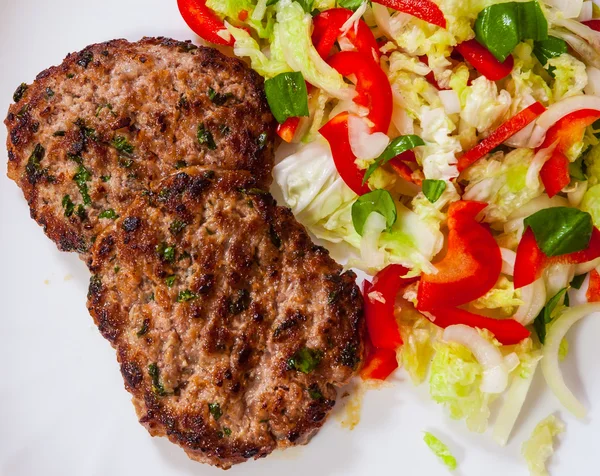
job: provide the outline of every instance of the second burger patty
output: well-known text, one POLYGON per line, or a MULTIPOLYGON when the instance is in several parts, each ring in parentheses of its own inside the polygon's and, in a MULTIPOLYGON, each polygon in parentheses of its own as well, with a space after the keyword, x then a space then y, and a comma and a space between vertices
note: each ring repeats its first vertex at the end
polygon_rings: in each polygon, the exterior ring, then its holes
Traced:
POLYGON ((50 68, 39 74, 33 84, 18 86, 5 123, 8 129, 8 174, 22 189, 30 207, 32 216, 62 251, 78 251, 85 257, 96 236, 118 216, 122 215, 138 192, 150 188, 151 184, 187 166, 208 165, 218 168, 248 170, 257 178, 257 186, 269 188, 273 160, 274 121, 265 98, 262 78, 237 59, 227 57, 216 50, 164 38, 147 38, 135 43, 119 40, 92 45, 77 53, 70 54, 60 66, 50 68))
POLYGON ((114 225, 100 234, 93 248, 88 307, 103 336, 115 347, 127 389, 131 392, 140 421, 152 435, 164 436, 183 447, 191 458, 225 468, 250 458, 265 456, 276 448, 305 443, 322 426, 336 399, 336 388, 348 382, 364 357, 362 299, 352 271, 344 272, 323 247, 316 246, 288 209, 276 206, 270 194, 258 189, 256 180, 247 173, 192 167, 165 180, 150 193, 140 195, 114 225))

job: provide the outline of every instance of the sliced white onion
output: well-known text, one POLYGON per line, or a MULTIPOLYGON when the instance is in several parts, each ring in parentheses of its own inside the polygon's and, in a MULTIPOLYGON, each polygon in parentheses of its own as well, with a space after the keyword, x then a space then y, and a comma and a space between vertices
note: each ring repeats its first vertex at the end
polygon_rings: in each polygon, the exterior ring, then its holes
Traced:
POLYGON ((410 118, 408 114, 404 108, 394 103, 392 118, 392 122, 397 129, 400 135, 414 134, 414 121, 410 118))
POLYGON ((600 258, 587 262, 575 265, 575 270, 574 274, 577 276, 588 273, 599 266, 600 266, 600 258))
POLYGON ((537 197, 526 203, 526 204, 519 208, 509 216, 510 220, 517 218, 525 218, 540 210, 555 207, 564 207, 568 206, 568 201, 563 197, 556 195, 551 198, 544 194, 537 197))
POLYGON ((600 34, 588 27, 574 20, 564 20, 563 18, 562 23, 570 22, 564 27, 569 29, 557 28, 549 29, 549 34, 559 38, 567 42, 572 49, 580 56, 585 64, 600 68, 600 55, 598 51, 600 50, 600 34))
POLYGON ((230 41, 232 37, 230 32, 225 28, 220 30, 216 33, 216 34, 228 42, 230 41))
POLYGON ((379 249, 379 239, 381 234, 386 228, 386 220, 380 213, 372 212, 368 216, 364 226, 363 233, 360 245, 361 254, 361 258, 364 262, 369 263, 369 266, 374 269, 379 269, 383 268, 385 261, 385 253, 379 249))
POLYGON ((600 96, 600 69, 593 66, 587 66, 586 70, 588 78, 588 83, 584 89, 584 92, 589 95, 600 96))
POLYGON ((566 18, 577 18, 580 14, 583 4, 583 0, 545 0, 546 4, 557 8, 562 14, 566 18))
POLYGON ((509 276, 514 276, 514 267, 516 259, 516 253, 509 249, 500 247, 500 250, 502 258, 502 273, 509 276))
POLYGON ((460 113, 461 109, 460 101, 457 93, 453 90, 440 90, 438 94, 447 115, 451 114, 460 113))
POLYGON ((587 188, 588 182, 586 181, 575 182, 575 186, 573 190, 568 192, 567 196, 570 206, 574 207, 578 207, 583 199, 588 187, 587 188))
POLYGON ((515 376, 506 395, 502 406, 496 420, 493 430, 493 438, 501 447, 506 445, 523 406, 537 368, 538 360, 531 364, 528 375, 523 379, 518 375, 515 376))
POLYGON ((504 357, 504 361, 506 366, 509 373, 516 369, 519 365, 520 364, 520 360, 518 356, 515 352, 510 353, 504 357))
POLYGON ((548 147, 539 150, 535 155, 531 162, 526 175, 526 186, 529 188, 535 189, 539 187, 540 182, 539 177, 540 172, 546 161, 550 159, 559 141, 557 141, 548 147))
POLYGON ((508 384, 508 371, 507 366, 501 353, 497 347, 482 337, 476 329, 468 326, 459 324, 450 326, 445 329, 443 335, 443 339, 448 342, 454 342, 462 345, 466 347, 472 352, 476 359, 484 368, 480 390, 486 393, 502 393, 506 388, 508 384))
POLYGON ((391 16, 388 10, 385 6, 375 3, 372 4, 372 9, 376 24, 378 25, 381 30, 385 33, 388 38, 394 38, 394 33, 391 26, 391 16))
POLYGON ((533 322, 546 303, 546 289, 543 278, 540 278, 528 285, 521 288, 521 299, 523 303, 517 310, 513 318, 524 325, 528 325, 533 322))
POLYGON ((388 145, 390 141, 389 137, 385 134, 381 132, 371 133, 370 128, 365 119, 352 115, 348 115, 348 122, 349 140, 352 151, 357 158, 366 160, 376 158, 380 156, 388 145))
POLYGON ((537 119, 536 124, 538 125, 546 131, 560 119, 573 112, 584 109, 600 110, 600 97, 585 95, 567 97, 552 105, 537 119))
POLYGON ((365 0, 360 6, 342 26, 340 30, 340 35, 345 36, 352 27, 356 33, 357 32, 359 23, 367 7, 367 3, 365 0))
POLYGON ((582 22, 591 20, 593 17, 593 2, 591 1, 584 1, 582 5, 580 13, 578 17, 578 21, 582 22))
POLYGON ((573 325, 584 317, 593 313, 600 312, 600 303, 592 303, 590 304, 584 304, 571 308, 556 319, 550 327, 546 336, 545 344, 543 348, 543 358, 541 362, 542 371, 547 384, 555 395, 567 410, 580 419, 586 416, 587 410, 574 395, 565 384, 559 365, 559 348, 561 342, 569 330, 573 325))
POLYGON ((557 294, 562 289, 567 287, 574 277, 575 269, 575 264, 558 264, 553 264, 549 266, 544 270, 544 274, 547 296, 551 297, 557 294))

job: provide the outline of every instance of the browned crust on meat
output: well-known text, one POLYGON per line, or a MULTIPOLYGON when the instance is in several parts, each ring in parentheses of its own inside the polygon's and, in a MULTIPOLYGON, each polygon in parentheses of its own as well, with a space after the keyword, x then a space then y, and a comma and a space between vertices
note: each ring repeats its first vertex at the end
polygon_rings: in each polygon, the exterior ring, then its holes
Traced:
POLYGON ((248 169, 263 187, 270 185, 273 160, 274 121, 265 98, 262 78, 237 59, 227 57, 216 50, 165 38, 146 38, 134 44, 120 39, 92 45, 79 52, 68 55, 62 64, 43 71, 10 107, 5 123, 8 129, 8 176, 21 187, 31 209, 31 214, 61 250, 85 253, 95 238, 111 220, 97 216, 109 208, 120 214, 129 206, 133 193, 148 188, 152 182, 174 173, 179 166, 207 165, 228 169, 248 169), (83 196, 73 179, 81 164, 92 175, 87 182, 91 203, 83 203, 83 196), (133 148, 131 153, 119 152, 110 142, 116 137, 124 137, 133 148), (216 146, 214 151, 209 141, 202 143, 197 139, 200 124, 211 133, 216 146), (66 217, 62 201, 67 194, 80 213, 66 217), (36 147, 43 152, 37 165, 30 163, 36 147), (208 96, 210 88, 220 95, 215 101, 208 96))
POLYGON ((314 245, 288 209, 277 207, 270 195, 256 188, 256 182, 249 174, 198 168, 189 168, 166 180, 149 195, 137 198, 128 211, 98 238, 93 249, 88 307, 103 336, 115 347, 127 390, 131 392, 140 421, 154 436, 165 436, 185 449, 190 458, 226 468, 251 458, 264 457, 277 447, 306 443, 323 424, 336 399, 336 388, 346 383, 359 366, 363 356, 363 332, 362 299, 352 272, 343 272, 324 248, 314 245), (321 354, 321 359, 315 369, 305 374, 290 366, 290 359, 305 347, 321 354), (159 388, 149 375, 149 365, 156 363, 159 374, 159 388), (215 419, 208 406, 218 402, 223 415, 215 419), (178 303, 178 298, 189 291, 194 298, 178 303), (173 247, 165 256, 165 247, 173 247))

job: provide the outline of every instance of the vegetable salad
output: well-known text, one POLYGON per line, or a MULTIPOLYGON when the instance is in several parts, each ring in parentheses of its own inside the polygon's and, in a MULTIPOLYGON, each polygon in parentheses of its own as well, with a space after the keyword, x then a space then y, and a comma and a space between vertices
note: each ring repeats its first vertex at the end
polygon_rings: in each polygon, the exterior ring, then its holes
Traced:
MULTIPOLYGON (((324 242, 343 243, 352 251, 348 265, 374 276, 364 283, 365 310, 371 350, 360 375, 366 379, 386 379, 401 363, 416 384, 428 381, 431 397, 476 433, 487 430, 491 404, 502 394, 503 402, 492 436, 501 446, 507 443, 538 366, 551 390, 570 413, 582 418, 587 411, 564 382, 558 364, 568 351, 567 332, 576 321, 600 309, 600 128, 600 9, 594 0, 536 0, 507 2, 494 0, 294 0, 178 0, 180 11, 191 28, 206 41, 230 47, 265 78, 265 91, 282 140, 298 144, 297 151, 275 166, 274 178, 298 220, 324 242), (571 289, 586 291, 588 304, 570 306, 571 289)), ((557 425, 549 419, 523 448, 530 467, 543 472, 557 425)), ((445 447, 430 439, 438 454, 445 454, 445 447)))

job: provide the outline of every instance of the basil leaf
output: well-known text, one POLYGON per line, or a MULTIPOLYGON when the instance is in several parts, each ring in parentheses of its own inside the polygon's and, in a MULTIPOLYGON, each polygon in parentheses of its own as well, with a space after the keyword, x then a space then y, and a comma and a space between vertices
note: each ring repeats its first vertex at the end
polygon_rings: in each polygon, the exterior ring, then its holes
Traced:
POLYGON ((583 154, 576 161, 569 163, 569 173, 572 178, 577 181, 585 181, 587 180, 585 164, 583 160, 583 154))
POLYGON ((365 184, 369 178, 377 168, 385 164, 395 157, 403 153, 416 147, 425 145, 424 141, 417 135, 404 135, 393 139, 384 151, 366 171, 363 180, 363 184, 365 184))
POLYGON ((379 189, 360 196, 352 206, 352 219, 354 227, 358 234, 362 236, 365 223, 369 215, 373 212, 379 213, 385 218, 388 229, 392 227, 397 218, 397 212, 395 203, 391 195, 387 190, 379 189))
POLYGON ((442 180, 425 179, 422 184, 423 193, 428 200, 432 203, 434 203, 438 200, 445 190, 447 186, 446 181, 442 180))
POLYGON ((547 39, 535 42, 533 52, 536 57, 543 66, 545 66, 549 59, 557 57, 567 52, 567 43, 562 39, 550 36, 547 39))
POLYGON ((540 312, 536 318, 533 325, 541 343, 544 344, 546 336, 547 329, 547 325, 551 323, 552 319, 552 314, 560 301, 566 294, 567 288, 563 288, 554 296, 549 300, 544 308, 540 312))
POLYGON ((301 72, 285 72, 265 81, 264 87, 268 103, 274 116, 279 123, 283 123, 288 117, 309 116, 307 87, 301 72))
POLYGON ((531 2, 511 2, 491 5, 480 12, 475 23, 476 40, 483 45, 501 62, 505 61, 517 44, 526 39, 541 41, 548 38, 548 23, 537 1, 531 2))
POLYGON ((582 274, 574 277, 570 284, 571 287, 575 289, 580 289, 586 277, 586 274, 582 274))
POLYGON ((341 7, 354 11, 356 11, 362 4, 364 0, 338 0, 337 4, 341 7))
POLYGON ((524 220, 525 227, 531 227, 538 245, 547 256, 552 257, 584 250, 588 247, 593 229, 592 219, 589 213, 574 208, 562 207, 556 207, 538 211, 524 220))

